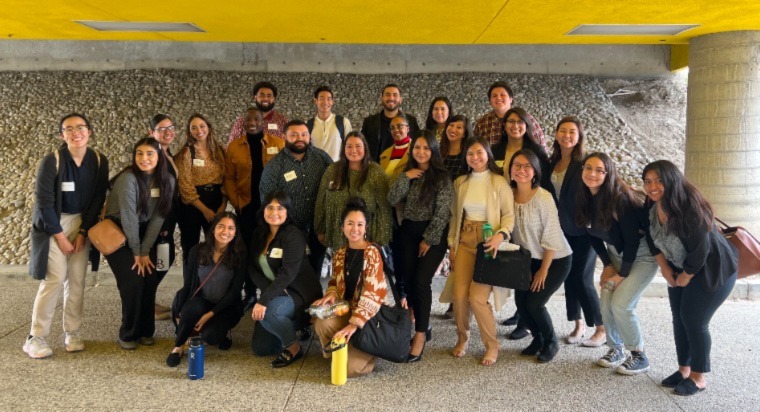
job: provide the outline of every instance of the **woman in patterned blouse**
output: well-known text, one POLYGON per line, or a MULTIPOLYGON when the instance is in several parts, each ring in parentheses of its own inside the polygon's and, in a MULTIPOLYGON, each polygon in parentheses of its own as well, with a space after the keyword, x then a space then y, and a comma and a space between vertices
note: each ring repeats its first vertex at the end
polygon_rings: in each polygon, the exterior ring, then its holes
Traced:
POLYGON ((465 172, 465 158, 463 148, 465 143, 473 134, 470 125, 469 119, 463 115, 453 115, 447 120, 445 129, 440 142, 440 150, 443 160, 444 166, 448 171, 451 177, 452 181, 465 172))
MULTIPOLYGON (((342 224, 341 229, 348 243, 337 251, 333 259, 333 272, 323 298, 313 302, 317 306, 334 304, 337 300, 349 301, 350 313, 328 319, 316 319, 315 330, 324 348, 335 338, 344 338, 347 342, 352 335, 379 311, 387 293, 387 285, 383 270, 383 262, 380 249, 366 239, 366 228, 371 220, 363 200, 359 198, 350 198, 341 215, 342 224)), ((367 374, 374 370, 376 358, 349 345, 347 373, 350 378, 367 374)), ((325 358, 330 358, 331 354, 325 353, 325 358)))
MULTIPOLYGON (((437 141, 433 132, 426 130, 417 134, 411 141, 412 152, 404 172, 394 182, 389 193, 389 202, 402 210, 403 219, 400 227, 399 246, 401 264, 396 277, 404 277, 404 283, 414 313, 415 325, 415 333, 408 358, 408 362, 415 362, 421 359, 429 327, 429 321, 432 298, 431 281, 447 250, 448 223, 450 215, 450 206, 453 195, 453 187, 447 171, 443 166, 437 141)), ((402 299, 402 306, 406 307, 406 299, 402 299)))
POLYGON ((530 149, 521 149, 515 153, 508 166, 510 173, 510 184, 513 189, 515 205, 515 224, 513 234, 515 243, 530 251, 532 279, 530 289, 525 291, 516 290, 516 301, 520 318, 525 320, 534 337, 532 342, 521 353, 526 356, 538 356, 538 362, 543 363, 551 361, 559 351, 559 345, 546 304, 567 278, 572 260, 572 252, 561 228, 557 209, 551 193, 539 186, 541 179, 541 166, 538 158, 530 149))
POLYGON ((222 190, 225 162, 223 149, 217 140, 212 126, 205 117, 199 114, 193 114, 188 120, 186 130, 186 142, 184 146, 174 158, 178 173, 179 190, 183 206, 178 214, 183 254, 183 260, 187 260, 189 250, 199 242, 201 231, 208 231, 210 221, 219 213, 223 212, 226 208, 227 200, 222 190))

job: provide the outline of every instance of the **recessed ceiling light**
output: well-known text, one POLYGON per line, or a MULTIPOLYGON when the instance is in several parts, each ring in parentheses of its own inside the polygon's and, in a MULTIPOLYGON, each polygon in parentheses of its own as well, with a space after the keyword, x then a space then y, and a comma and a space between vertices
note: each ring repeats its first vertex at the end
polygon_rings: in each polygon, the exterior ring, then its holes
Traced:
POLYGON ((568 35, 659 35, 676 35, 698 26, 697 24, 586 24, 578 26, 566 34, 568 35))
POLYGON ((75 20, 75 22, 99 31, 124 32, 205 32, 204 30, 191 23, 154 22, 135 22, 113 21, 97 21, 75 20))

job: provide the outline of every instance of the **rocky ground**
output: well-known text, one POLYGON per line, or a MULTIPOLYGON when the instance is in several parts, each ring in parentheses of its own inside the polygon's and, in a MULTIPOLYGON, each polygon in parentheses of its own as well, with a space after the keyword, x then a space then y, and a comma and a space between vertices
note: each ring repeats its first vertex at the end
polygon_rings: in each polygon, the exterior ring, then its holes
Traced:
MULTIPOLYGON (((654 159, 667 158, 683 166, 686 99, 686 82, 683 76, 652 80, 601 79, 583 76, 537 75, 509 75, 493 73, 405 75, 397 76, 299 73, 252 73, 154 70, 109 72, 0 72, 0 192, 0 264, 26 264, 28 258, 29 232, 36 168, 40 159, 60 143, 57 131, 58 121, 63 114, 74 111, 89 115, 95 130, 92 145, 108 156, 113 174, 128 163, 132 143, 147 133, 148 119, 158 112, 170 114, 184 129, 184 121, 196 111, 210 119, 220 139, 226 140, 231 124, 244 110, 250 101, 251 85, 266 78, 279 87, 278 109, 297 119, 313 116, 312 91, 321 84, 329 84, 336 92, 336 112, 346 115, 358 129, 364 117, 379 110, 379 92, 384 83, 394 82, 400 85, 404 98, 404 110, 413 114, 423 123, 431 100, 437 95, 446 95, 452 100, 455 111, 475 119, 489 110, 486 94, 487 86, 496 79, 508 81, 515 91, 514 105, 523 107, 535 116, 548 134, 552 135, 557 121, 565 115, 576 115, 585 123, 588 150, 610 152, 625 180, 637 184, 643 165, 654 159)), ((184 132, 179 135, 178 146, 184 139, 184 132)))

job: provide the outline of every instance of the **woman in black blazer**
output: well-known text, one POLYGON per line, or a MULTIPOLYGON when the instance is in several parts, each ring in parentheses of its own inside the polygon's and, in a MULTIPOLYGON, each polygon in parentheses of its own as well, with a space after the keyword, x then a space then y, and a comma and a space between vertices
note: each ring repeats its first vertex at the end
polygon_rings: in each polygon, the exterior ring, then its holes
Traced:
POLYGON ((583 346, 598 347, 606 342, 606 333, 601 314, 599 297, 594 284, 594 275, 596 255, 591 245, 591 240, 585 228, 578 227, 574 222, 576 194, 581 185, 582 163, 585 153, 584 147, 585 135, 580 120, 572 115, 561 119, 557 126, 552 156, 549 161, 550 176, 544 176, 545 182, 542 186, 548 189, 557 203, 561 227, 573 252, 572 264, 569 274, 564 283, 567 319, 575 323, 575 327, 572 333, 564 338, 566 342, 572 344, 579 343, 583 346), (595 333, 588 339, 583 340, 586 327, 595 327, 595 333))
POLYGON ((642 174, 648 201, 654 204, 649 213, 651 237, 656 248, 653 253, 669 286, 668 293, 673 318, 674 334, 679 367, 677 371, 662 381, 662 386, 674 388, 676 394, 686 396, 695 394, 705 389, 706 383, 704 374, 710 371, 710 357, 711 339, 709 331, 709 322, 716 311, 732 291, 737 278, 738 256, 736 249, 722 236, 713 222, 714 216, 712 208, 696 187, 687 180, 672 162, 661 160, 648 164, 642 174))
POLYGON ((322 296, 321 286, 306 256, 306 240, 304 234, 292 223, 290 198, 282 191, 276 191, 267 195, 258 214, 259 224, 254 232, 250 247, 249 274, 257 288, 261 290, 260 297, 252 311, 252 319, 257 322, 254 328, 252 340, 252 350, 258 356, 269 356, 280 353, 271 365, 277 368, 288 366, 303 356, 303 350, 295 334, 307 319, 304 310, 306 306, 322 296))

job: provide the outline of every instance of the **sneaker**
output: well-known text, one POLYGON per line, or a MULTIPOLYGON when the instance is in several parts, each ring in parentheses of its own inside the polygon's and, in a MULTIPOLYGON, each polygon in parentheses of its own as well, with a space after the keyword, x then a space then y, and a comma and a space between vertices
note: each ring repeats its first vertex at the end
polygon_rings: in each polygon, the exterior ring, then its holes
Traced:
POLYGON ((625 360, 626 358, 624 351, 620 348, 610 348, 607 353, 598 360, 597 364, 602 367, 613 368, 625 360))
POLYGON ((133 341, 124 341, 119 338, 117 338, 117 342, 122 349, 127 350, 133 350, 137 348, 137 342, 133 341))
POLYGON ((75 352, 84 350, 84 343, 80 336, 78 331, 76 332, 65 332, 65 348, 67 352, 75 352))
POLYGON ((137 341, 140 345, 149 346, 154 345, 155 343, 155 339, 152 337, 139 337, 137 341))
POLYGON ((41 359, 46 358, 52 356, 53 352, 52 351, 46 342, 43 337, 35 337, 29 336, 23 346, 23 351, 29 355, 29 357, 36 359, 41 359))
POLYGON ((617 373, 625 375, 636 375, 648 371, 650 367, 648 359, 643 351, 631 351, 631 353, 622 365, 619 366, 616 370, 617 373))

